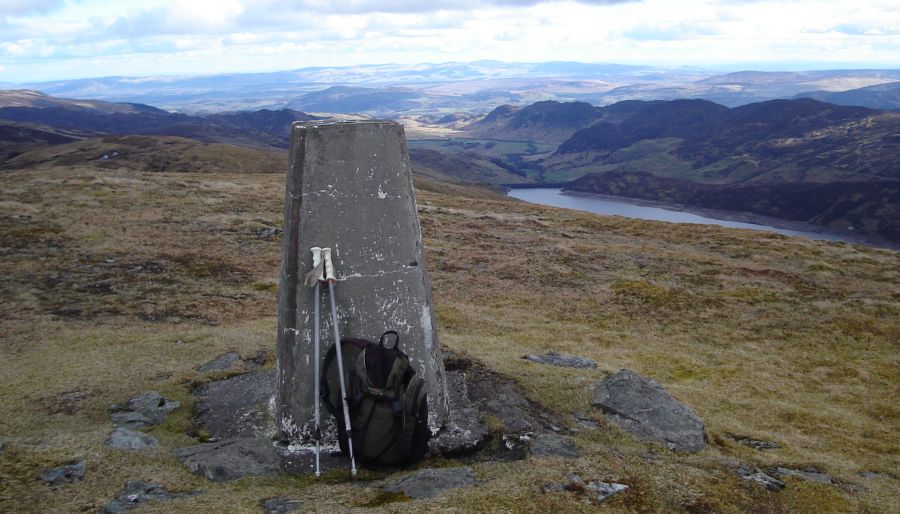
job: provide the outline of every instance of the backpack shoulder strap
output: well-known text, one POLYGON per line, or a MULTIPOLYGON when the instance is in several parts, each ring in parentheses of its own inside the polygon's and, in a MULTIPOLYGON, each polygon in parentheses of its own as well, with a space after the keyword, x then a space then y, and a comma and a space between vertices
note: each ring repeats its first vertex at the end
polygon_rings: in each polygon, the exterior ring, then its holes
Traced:
MULTIPOLYGON (((336 416, 340 416, 342 407, 338 404, 334 404, 331 400, 331 394, 327 372, 334 363, 336 350, 336 345, 332 345, 327 351, 324 359, 320 376, 320 400, 330 414, 336 416)), ((344 347, 350 345, 355 348, 361 353, 371 342, 367 340, 358 338, 341 338, 341 346, 344 357, 346 358, 346 351, 344 347)), ((345 377, 345 380, 350 380, 350 377, 345 377)))

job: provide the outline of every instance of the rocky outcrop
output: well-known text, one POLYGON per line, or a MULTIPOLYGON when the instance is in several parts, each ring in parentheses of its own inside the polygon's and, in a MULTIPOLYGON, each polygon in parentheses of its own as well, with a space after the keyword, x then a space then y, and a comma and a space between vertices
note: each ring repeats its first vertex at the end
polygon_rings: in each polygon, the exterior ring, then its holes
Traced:
POLYGON ((706 447, 706 438, 704 424, 696 414, 686 405, 676 400, 660 385, 652 380, 648 380, 629 370, 623 369, 599 383, 592 401, 592 405, 601 409, 606 418, 642 440, 664 443, 670 449, 681 452, 694 452, 702 450, 706 447))

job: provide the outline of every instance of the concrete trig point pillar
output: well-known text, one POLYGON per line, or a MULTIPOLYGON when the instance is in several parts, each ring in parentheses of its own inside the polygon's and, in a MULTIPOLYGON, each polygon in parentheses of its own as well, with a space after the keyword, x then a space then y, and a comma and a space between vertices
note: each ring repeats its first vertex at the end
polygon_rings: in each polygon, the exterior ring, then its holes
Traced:
MULTIPOLYGON (((298 122, 293 124, 286 196, 278 323, 278 374, 277 421, 283 437, 295 442, 310 442, 314 403, 313 289, 303 286, 304 277, 312 268, 311 246, 331 247, 338 281, 335 291, 341 336, 366 338, 375 341, 388 329, 399 332, 402 350, 409 355, 414 368, 427 380, 431 427, 443 427, 450 414, 441 349, 437 339, 423 247, 403 129, 398 123, 383 121, 356 122, 298 122)), ((321 359, 333 342, 327 295, 323 295, 321 327, 321 359)), ((353 363, 345 363, 345 369, 352 369, 353 363)))

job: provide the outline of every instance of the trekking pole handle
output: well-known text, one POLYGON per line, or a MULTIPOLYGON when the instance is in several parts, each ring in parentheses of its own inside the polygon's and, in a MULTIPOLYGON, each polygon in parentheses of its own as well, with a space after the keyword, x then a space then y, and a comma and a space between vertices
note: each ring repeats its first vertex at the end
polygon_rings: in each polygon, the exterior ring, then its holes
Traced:
POLYGON ((311 248, 311 252, 313 257, 313 269, 317 268, 321 265, 322 261, 322 248, 316 246, 311 248))
POLYGON ((336 280, 332 258, 331 248, 321 248, 322 256, 325 263, 325 281, 331 284, 335 284, 337 280, 336 280))

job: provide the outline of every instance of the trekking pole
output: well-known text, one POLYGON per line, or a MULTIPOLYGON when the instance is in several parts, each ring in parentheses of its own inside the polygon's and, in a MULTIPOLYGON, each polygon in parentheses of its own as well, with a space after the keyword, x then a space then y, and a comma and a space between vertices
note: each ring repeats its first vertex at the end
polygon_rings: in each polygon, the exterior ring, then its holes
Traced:
POLYGON ((322 248, 322 257, 324 261, 325 269, 325 280, 329 286, 329 294, 336 352, 342 405, 348 448, 351 464, 351 478, 355 478, 357 473, 353 450, 351 426, 344 374, 341 344, 335 300, 334 291, 336 281, 330 248, 322 248))
POLYGON ((311 247, 313 259, 313 268, 306 278, 306 284, 310 285, 311 280, 315 282, 314 289, 314 408, 314 421, 315 427, 314 431, 315 449, 315 476, 319 478, 320 474, 321 429, 320 424, 320 304, 320 283, 324 278, 323 274, 322 251, 321 247, 311 247))
POLYGON ((314 293, 315 297, 314 302, 314 386, 314 415, 315 431, 314 436, 316 448, 315 455, 315 476, 320 477, 320 451, 321 439, 320 416, 320 315, 320 280, 322 275, 321 270, 321 248, 317 247, 312 248, 314 270, 319 270, 319 276, 316 281, 314 293))

